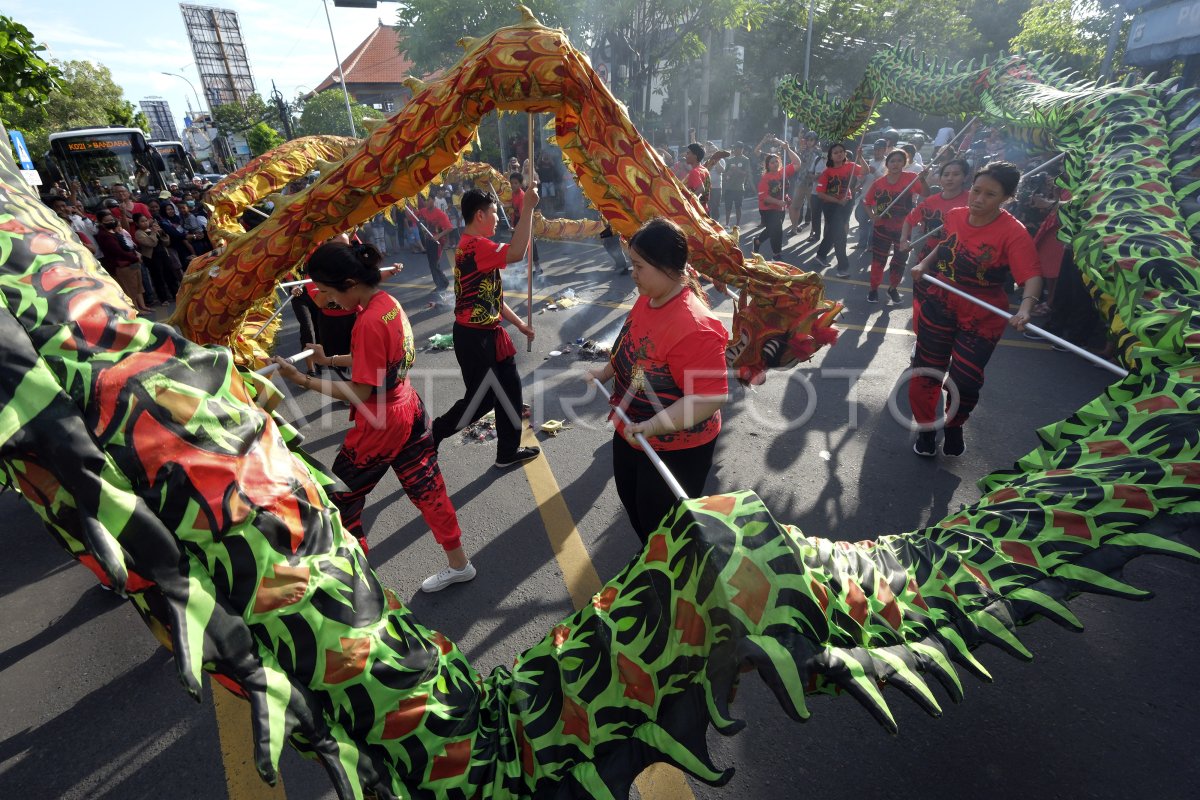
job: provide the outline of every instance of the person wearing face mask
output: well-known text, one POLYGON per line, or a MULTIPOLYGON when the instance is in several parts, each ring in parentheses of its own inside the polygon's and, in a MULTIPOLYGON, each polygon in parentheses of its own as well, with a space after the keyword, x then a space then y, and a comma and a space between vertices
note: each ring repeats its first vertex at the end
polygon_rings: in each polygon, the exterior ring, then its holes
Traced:
POLYGON ((201 255, 210 251, 212 247, 207 236, 206 228, 207 222, 206 218, 199 213, 195 200, 187 200, 181 210, 181 222, 185 230, 187 239, 196 255, 201 255))
MULTIPOLYGON (((1008 162, 991 162, 975 175, 966 206, 945 211, 942 241, 913 271, 914 283, 922 280, 925 272, 1001 310, 1008 309, 1007 287, 1012 281, 1023 287, 1022 302, 1007 323, 1020 332, 1030 321, 1032 308, 1042 292, 1043 280, 1035 245, 1025 226, 1000 207, 1013 196, 1020 178, 1019 168, 1008 162)), ((948 377, 942 453, 947 456, 960 457, 965 451, 963 427, 978 402, 986 366, 1005 328, 1004 318, 930 283, 921 302, 914 367, 924 371, 909 382, 909 402, 920 432, 914 445, 915 454, 926 457, 935 456, 937 419, 943 393, 943 376, 948 377)))
POLYGON ((140 254, 132 237, 120 224, 112 212, 106 209, 100 212, 97 217, 99 228, 96 238, 102 254, 100 262, 113 277, 140 312, 147 313, 151 311, 144 299, 143 283, 140 254))
POLYGON ((636 534, 644 544, 674 504, 676 499, 634 436, 642 433, 690 497, 701 497, 712 465, 721 422, 720 407, 729 399, 725 350, 729 333, 707 306, 697 282, 689 276, 687 238, 676 224, 659 217, 646 222, 628 242, 638 296, 614 344, 608 364, 586 372, 586 381, 614 382, 610 403, 623 409, 634 424, 626 425, 613 415, 616 430, 611 451, 617 491, 636 534))

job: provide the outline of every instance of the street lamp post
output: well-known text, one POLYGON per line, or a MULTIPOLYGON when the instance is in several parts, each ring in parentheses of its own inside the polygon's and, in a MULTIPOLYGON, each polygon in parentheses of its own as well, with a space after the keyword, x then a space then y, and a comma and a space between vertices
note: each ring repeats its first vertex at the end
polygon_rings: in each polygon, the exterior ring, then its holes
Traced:
POLYGON ((350 98, 343 71, 342 64, 337 49, 327 0, 323 0, 323 5, 326 15, 335 57, 337 61, 339 78, 342 88, 352 137, 357 137, 357 133, 352 112, 350 98))
POLYGON ((204 106, 200 101, 199 96, 190 80, 181 74, 166 72, 162 72, 162 74, 179 78, 185 81, 192 90, 196 98, 198 106, 198 111, 203 112, 205 110, 204 106))

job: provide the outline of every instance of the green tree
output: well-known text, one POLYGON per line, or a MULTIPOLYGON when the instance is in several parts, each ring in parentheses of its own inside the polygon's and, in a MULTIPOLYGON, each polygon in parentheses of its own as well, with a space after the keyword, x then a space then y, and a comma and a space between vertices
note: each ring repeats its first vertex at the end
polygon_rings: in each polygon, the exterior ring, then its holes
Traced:
POLYGON ((1011 47, 1029 50, 1040 50, 1059 58, 1063 65, 1074 69, 1087 78, 1098 78, 1106 50, 1111 28, 1118 13, 1122 15, 1122 27, 1113 63, 1120 64, 1131 18, 1118 8, 1093 0, 1038 0, 1021 16, 1019 30, 1011 41, 1011 47))
POLYGON ((55 89, 60 72, 57 67, 43 59, 40 54, 46 50, 45 46, 34 42, 33 35, 26 27, 6 16, 0 15, 0 111, 7 104, 41 105, 55 89))
MULTIPOLYGON (((347 116, 344 95, 340 89, 328 89, 310 98, 305 103, 300 117, 298 135, 334 135, 351 136, 351 130, 347 116)), ((365 135, 364 119, 378 117, 381 113, 372 108, 356 103, 351 96, 351 107, 357 134, 361 137, 365 135)))
POLYGON ((145 116, 123 97, 123 90, 113 80, 111 73, 107 67, 87 61, 52 62, 60 72, 57 88, 49 92, 43 104, 27 104, 14 101, 11 97, 0 96, 0 117, 11 127, 23 131, 31 151, 37 157, 48 150, 48 136, 52 132, 81 127, 114 125, 138 127, 149 133, 149 126, 145 116))
POLYGON ((274 108, 268 105, 260 95, 252 94, 244 101, 236 101, 216 106, 213 110, 213 121, 224 136, 245 133, 261 122, 272 120, 278 116, 274 108))
POLYGON ((285 140, 280 133, 264 122, 259 122, 246 133, 247 142, 254 156, 260 155, 282 144, 285 140))

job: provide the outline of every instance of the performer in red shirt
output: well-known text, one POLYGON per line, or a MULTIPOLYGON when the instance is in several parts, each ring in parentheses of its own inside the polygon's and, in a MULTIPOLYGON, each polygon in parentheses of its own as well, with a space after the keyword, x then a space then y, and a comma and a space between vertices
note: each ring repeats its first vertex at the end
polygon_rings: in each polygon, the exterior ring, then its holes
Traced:
POLYGON ((790 199, 786 194, 786 185, 800 165, 800 157, 791 147, 778 138, 773 138, 772 143, 788 154, 790 162, 784 170, 780 156, 772 153, 765 156, 764 163, 764 173, 760 179, 757 187, 760 217, 764 229, 753 239, 752 252, 758 253, 763 241, 769 238, 774 258, 779 258, 783 247, 783 221, 790 199))
POLYGON ((720 407, 726 402, 728 390, 725 350, 729 334, 708 308, 696 281, 686 279, 688 250, 686 238, 678 226, 664 219, 653 219, 642 226, 629 242, 634 280, 640 293, 614 345, 609 363, 587 373, 587 380, 615 380, 610 402, 623 408, 634 424, 625 425, 612 414, 616 430, 613 442, 613 465, 617 490, 634 529, 644 543, 675 503, 675 498, 634 437, 641 432, 690 497, 701 496, 712 465, 716 441, 721 426, 720 407))
POLYGON ((455 258, 455 322, 453 328, 454 351, 465 383, 465 395, 432 423, 434 446, 479 419, 489 410, 495 410, 498 449, 495 467, 505 468, 536 458, 541 449, 520 446, 522 399, 522 388, 515 362, 516 350, 507 332, 500 324, 501 318, 509 321, 531 341, 535 334, 504 302, 501 271, 509 264, 522 260, 529 247, 533 212, 539 199, 537 190, 531 187, 524 195, 524 207, 529 213, 522 215, 515 228, 511 244, 498 244, 487 238, 495 234, 497 217, 495 197, 476 189, 470 189, 462 196, 461 211, 466 227, 455 258))
POLYGON ((417 216, 432 236, 427 235, 425 230, 421 230, 421 242, 426 254, 430 272, 435 284, 435 291, 440 292, 447 290, 450 285, 441 268, 441 258, 444 240, 454 228, 447 214, 436 206, 433 190, 431 188, 428 193, 421 201, 417 216))
MULTIPOLYGON (((926 257, 942 240, 944 232, 937 229, 942 228, 944 213, 953 208, 965 207, 968 201, 968 195, 964 188, 971 170, 966 159, 953 159, 942 165, 939 172, 940 193, 926 198, 906 217, 902 228, 898 248, 902 251, 909 251, 911 235, 916 225, 920 225, 922 234, 936 231, 926 238, 918 255, 918 263, 926 257)), ((918 280, 913 284, 913 331, 917 331, 920 303, 929 284, 918 280)))
MULTIPOLYGON (((513 209, 512 224, 515 228, 522 218, 525 201, 525 194, 524 179, 521 172, 515 172, 510 175, 510 186, 512 194, 513 209)), ((541 275, 540 256, 535 238, 531 236, 530 243, 533 253, 534 275, 541 275)))
POLYGON ((827 259, 830 250, 834 252, 837 262, 836 274, 841 277, 849 276, 848 258, 846 252, 846 239, 850 217, 853 211, 855 191, 864 172, 861 166, 848 160, 846 148, 840 143, 832 143, 827 151, 826 168, 817 179, 815 192, 823 203, 823 214, 825 218, 825 234, 817 249, 817 261, 823 267, 829 267, 827 259))
POLYGON ((890 257, 888 296, 897 305, 901 300, 898 287, 903 277, 908 253, 898 247, 905 217, 916 206, 916 201, 928 188, 925 183, 925 170, 916 176, 904 171, 908 163, 908 155, 904 150, 896 149, 888 153, 884 161, 885 173, 870 184, 863 202, 872 222, 872 257, 868 303, 878 303, 878 289, 882 282, 884 267, 890 257))
POLYGON ((711 178, 709 170, 702 163, 704 156, 704 147, 695 141, 687 146, 684 157, 689 169, 684 182, 687 188, 698 197, 701 204, 707 211, 711 188, 711 178))
POLYGON ((351 245, 336 240, 320 246, 307 261, 307 273, 317 287, 343 309, 359 309, 350 355, 328 356, 320 345, 313 345, 315 362, 323 366, 346 366, 352 371, 349 382, 311 377, 283 359, 276 358, 282 376, 296 384, 352 403, 351 419, 354 424, 334 461, 333 472, 347 487, 329 496, 340 512, 345 529, 358 538, 364 553, 369 551, 360 516, 367 496, 390 467, 446 553, 449 567, 422 582, 422 591, 433 592, 475 578, 476 571, 464 552, 457 515, 446 491, 429 428, 429 418, 421 399, 406 377, 416 355, 410 324, 400 304, 379 286, 382 277, 378 267, 383 255, 372 245, 351 245))
MULTIPOLYGON (((1024 287, 1020 308, 1007 322, 1020 332, 1029 323, 1033 304, 1040 295, 1043 281, 1034 244, 1025 226, 1000 207, 1015 193, 1021 174, 1011 162, 992 162, 978 172, 971 187, 968 207, 948 210, 944 216, 944 239, 912 272, 917 283, 926 271, 1000 309, 1007 309, 1006 287, 1011 280, 1024 287)), ((942 454, 960 457, 965 450, 962 428, 977 403, 983 383, 983 372, 1006 326, 1003 318, 930 283, 920 307, 915 368, 933 373, 913 377, 909 385, 909 403, 920 430, 913 450, 920 456, 935 456, 937 413, 942 396, 943 372, 949 375, 942 454)))

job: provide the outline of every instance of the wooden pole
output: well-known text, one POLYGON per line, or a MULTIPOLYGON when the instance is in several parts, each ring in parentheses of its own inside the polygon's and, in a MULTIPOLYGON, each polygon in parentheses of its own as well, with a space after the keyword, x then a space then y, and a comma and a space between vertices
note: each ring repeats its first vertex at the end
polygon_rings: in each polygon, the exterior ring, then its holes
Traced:
MULTIPOLYGON (((526 202, 521 209, 522 215, 529 214, 530 232, 530 237, 527 249, 527 324, 531 329, 533 326, 533 291, 534 269, 532 218, 532 211, 526 202)), ((527 175, 529 186, 533 188, 534 160, 535 114, 531 112, 528 116, 528 155, 527 159, 528 167, 527 175)), ((532 352, 532 340, 527 338, 527 352, 532 352)))

